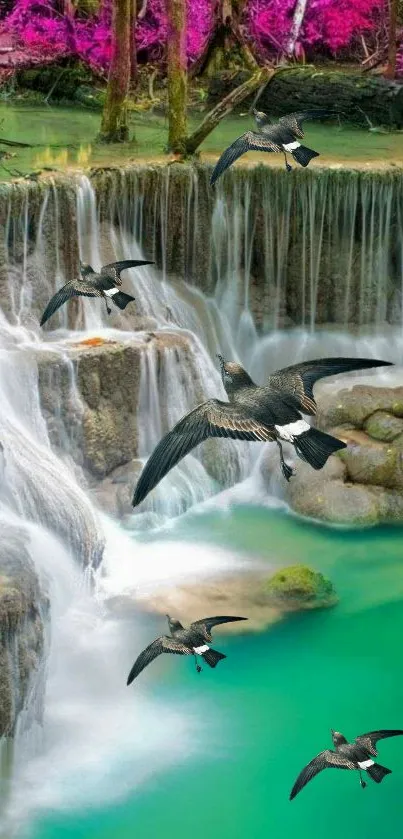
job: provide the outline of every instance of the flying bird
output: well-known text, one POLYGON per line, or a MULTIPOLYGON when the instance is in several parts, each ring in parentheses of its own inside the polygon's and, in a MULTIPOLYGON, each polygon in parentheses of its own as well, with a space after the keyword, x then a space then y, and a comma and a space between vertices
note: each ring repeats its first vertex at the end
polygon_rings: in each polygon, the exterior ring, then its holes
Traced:
POLYGON ((40 325, 43 326, 50 317, 66 302, 73 297, 81 296, 88 297, 99 297, 105 299, 107 313, 111 314, 111 310, 108 305, 108 298, 122 310, 126 308, 127 304, 136 298, 119 290, 122 283, 120 275, 122 271, 131 268, 152 264, 153 262, 142 260, 123 260, 103 266, 99 272, 95 272, 91 266, 80 262, 81 278, 74 278, 57 291, 48 304, 41 318, 40 325))
POLYGON ((383 366, 391 364, 382 360, 351 358, 328 358, 304 362, 273 373, 269 378, 267 386, 261 387, 255 384, 248 374, 238 363, 225 361, 219 354, 223 384, 230 402, 213 399, 205 401, 188 413, 161 440, 145 465, 134 492, 133 506, 138 505, 169 471, 174 466, 196 446, 210 437, 224 437, 252 441, 276 441, 280 452, 280 464, 284 476, 288 481, 294 472, 285 462, 282 447, 283 441, 293 444, 298 456, 317 470, 322 468, 331 454, 338 450, 347 447, 345 443, 309 425, 301 416, 301 412, 311 415, 316 414, 316 405, 313 394, 313 385, 320 378, 354 370, 383 366))
POLYGON ((127 685, 130 685, 143 669, 152 661, 162 653, 168 653, 182 655, 194 655, 197 672, 201 672, 201 667, 197 662, 197 656, 201 656, 210 667, 214 668, 220 660, 226 658, 225 655, 209 647, 207 642, 212 642, 211 631, 214 626, 230 622, 247 620, 247 618, 235 616, 219 616, 204 618, 192 623, 186 629, 178 620, 174 620, 167 614, 170 635, 160 636, 141 653, 135 662, 128 676, 127 685))
POLYGON ((324 769, 331 768, 354 770, 358 770, 360 775, 360 783, 362 788, 368 786, 361 776, 364 770, 376 783, 380 783, 386 775, 392 771, 375 762, 372 757, 377 755, 376 744, 379 740, 395 736, 403 735, 403 730, 382 730, 370 732, 356 737, 354 742, 349 743, 341 733, 331 729, 332 738, 335 750, 327 749, 320 753, 302 770, 295 783, 290 795, 291 801, 308 782, 324 769))
POLYGON ((336 112, 325 109, 321 109, 292 113, 282 117, 273 125, 270 116, 253 108, 252 112, 254 116, 258 131, 249 130, 236 139, 223 153, 219 159, 214 169, 209 183, 213 186, 219 176, 247 151, 278 152, 284 154, 286 168, 289 172, 292 168, 287 159, 287 152, 291 153, 293 157, 301 166, 306 167, 312 158, 319 156, 317 152, 301 144, 297 139, 305 137, 302 128, 303 120, 334 116, 336 112))

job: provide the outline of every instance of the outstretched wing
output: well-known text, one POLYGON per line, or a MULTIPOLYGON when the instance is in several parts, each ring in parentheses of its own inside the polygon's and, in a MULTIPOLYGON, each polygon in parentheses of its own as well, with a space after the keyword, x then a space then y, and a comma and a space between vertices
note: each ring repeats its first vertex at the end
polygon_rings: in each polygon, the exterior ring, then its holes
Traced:
POLYGON ((49 302, 41 318, 40 325, 43 326, 48 319, 66 302, 70 299, 76 296, 80 296, 95 297, 100 296, 98 291, 94 288, 93 290, 89 287, 83 285, 82 289, 76 287, 74 280, 69 282, 56 292, 49 302))
POLYGON ((301 138, 304 137, 304 133, 302 129, 302 124, 305 120, 309 119, 322 118, 328 116, 336 116, 335 112, 328 109, 318 109, 314 110, 309 110, 301 112, 295 112, 284 116, 279 119, 278 124, 286 127, 292 130, 295 135, 301 138))
POLYGON ((307 414, 314 415, 317 408, 313 393, 313 387, 316 381, 324 377, 341 373, 381 366, 390 366, 391 362, 374 359, 350 358, 336 357, 338 358, 329 358, 317 359, 300 363, 275 372, 269 377, 268 386, 296 398, 299 409, 307 414))
POLYGON ((329 750, 325 750, 317 755, 301 772, 296 781, 292 789, 290 796, 290 801, 294 798, 308 782, 312 780, 318 773, 327 768, 352 769, 356 768, 354 764, 341 754, 329 750))
POLYGON ((120 275, 123 270, 155 263, 151 261, 137 260, 124 260, 122 261, 114 262, 101 267, 100 274, 112 278, 116 286, 122 286, 122 281, 120 275))
POLYGON ((237 160, 242 155, 251 150, 269 152, 278 152, 282 151, 281 147, 267 136, 262 134, 251 131, 247 131, 233 142, 223 153, 219 159, 214 169, 210 179, 210 184, 214 185, 219 176, 237 160))
POLYGON ((136 487, 132 503, 134 507, 138 505, 169 471, 174 466, 194 448, 209 437, 225 437, 253 441, 269 441, 275 439, 275 433, 264 424, 252 418, 247 410, 229 403, 211 399, 198 406, 181 419, 171 431, 163 437, 146 463, 136 487))
POLYGON ((173 638, 166 636, 161 636, 153 642, 139 655, 130 672, 127 681, 127 685, 130 685, 143 669, 152 661, 162 653, 169 653, 183 655, 188 655, 192 654, 190 649, 180 642, 173 638))
POLYGON ((385 739, 391 737, 403 735, 403 730, 379 730, 366 733, 355 738, 356 743, 365 747, 372 755, 377 756, 377 751, 375 747, 378 740, 385 739))
POLYGON ((215 616, 198 620, 192 623, 191 626, 196 628, 198 627, 202 627, 206 629, 209 634, 212 628, 217 625, 232 622, 247 620, 249 618, 234 616, 215 616))

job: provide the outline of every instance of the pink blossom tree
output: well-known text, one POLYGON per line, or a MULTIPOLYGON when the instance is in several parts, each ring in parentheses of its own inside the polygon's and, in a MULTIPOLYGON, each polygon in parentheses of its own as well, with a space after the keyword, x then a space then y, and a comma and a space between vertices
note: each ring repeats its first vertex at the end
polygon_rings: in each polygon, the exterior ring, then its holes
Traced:
MULTIPOLYGON (((389 0, 186 0, 187 10, 186 54, 188 66, 198 69, 210 58, 211 48, 217 41, 217 31, 219 27, 229 55, 233 46, 242 53, 247 67, 249 58, 251 62, 272 60, 278 55, 305 52, 309 57, 320 51, 336 56, 343 50, 343 57, 361 45, 361 37, 373 39, 388 15, 389 0)), ((108 72, 111 56, 111 23, 112 0, 67 0, 74 5, 75 13, 73 17, 61 13, 64 0, 15 0, 13 11, 7 17, 3 26, 14 32, 27 50, 47 56, 72 55, 79 58, 104 75, 108 72)), ((135 30, 135 38, 139 60, 167 62, 167 0, 138 0, 138 13, 135 30)))

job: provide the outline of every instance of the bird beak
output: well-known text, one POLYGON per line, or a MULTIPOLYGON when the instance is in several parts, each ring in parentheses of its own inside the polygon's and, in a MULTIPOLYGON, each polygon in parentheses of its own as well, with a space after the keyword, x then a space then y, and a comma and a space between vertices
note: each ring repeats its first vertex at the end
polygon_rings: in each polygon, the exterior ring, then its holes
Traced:
POLYGON ((330 729, 332 736, 334 735, 335 731, 332 729, 330 729))
POLYGON ((219 360, 221 364, 225 364, 223 356, 219 354, 216 354, 216 356, 219 360))

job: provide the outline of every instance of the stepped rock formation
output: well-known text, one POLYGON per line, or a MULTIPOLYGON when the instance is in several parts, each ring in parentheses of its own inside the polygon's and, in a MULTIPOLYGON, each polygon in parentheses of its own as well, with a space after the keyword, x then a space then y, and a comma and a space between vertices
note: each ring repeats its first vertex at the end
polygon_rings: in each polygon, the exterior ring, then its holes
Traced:
MULTIPOLYGON (((134 485, 142 466, 139 436, 140 388, 143 366, 148 359, 156 378, 153 384, 157 387, 161 428, 160 434, 165 433, 172 427, 172 409, 188 392, 189 380, 192 386, 192 403, 199 404, 206 396, 194 344, 186 333, 166 330, 157 332, 139 332, 127 340, 91 339, 67 345, 63 354, 43 350, 38 356, 38 382, 42 413, 45 419, 52 447, 64 458, 71 458, 77 468, 76 475, 81 484, 90 486, 100 507, 120 518, 133 512, 131 501, 134 485)), ((208 440, 199 454, 206 470, 218 483, 229 485, 239 479, 239 465, 228 441, 224 441, 224 450, 229 449, 227 473, 222 463, 223 444, 216 440, 208 440)), ((155 417, 149 416, 149 425, 155 423, 155 417)))
MULTIPOLYGON (((290 178, 287 172, 262 165, 231 169, 213 191, 209 185, 210 166, 175 164, 169 167, 161 165, 138 165, 128 168, 92 169, 87 180, 78 177, 0 185, 0 223, 4 224, 6 235, 0 246, 0 289, 4 308, 11 320, 18 315, 22 322, 32 327, 55 290, 78 271, 78 242, 91 259, 98 244, 104 263, 115 257, 116 244, 137 242, 147 257, 155 260, 162 278, 181 279, 210 295, 216 293, 219 304, 231 290, 231 317, 239 316, 247 301, 257 327, 265 331, 282 325, 313 328, 318 325, 335 324, 343 327, 401 323, 402 290, 403 180, 399 170, 365 171, 320 169, 315 171, 297 169, 290 178), (91 226, 97 221, 97 242, 91 226), (83 207, 91 192, 91 203, 83 207)), ((82 302, 74 301, 55 315, 48 329, 63 325, 82 327, 82 302)), ((116 311, 107 324, 136 326, 136 315, 153 316, 147 301, 139 298, 123 319, 116 311)), ((100 302, 92 303, 105 321, 100 302)))
MULTIPOLYGON (((264 364, 273 362, 273 345, 258 345, 258 335, 285 325, 314 330, 317 325, 331 324, 343 328, 402 324, 403 181, 399 172, 295 171, 292 175, 262 166, 230 170, 214 192, 209 185, 210 166, 174 164, 91 171, 88 175, 0 185, 0 292, 4 317, 0 312, 2 351, 0 358, 0 502, 13 513, 56 534, 81 566, 98 565, 103 553, 102 527, 88 498, 89 489, 100 507, 122 519, 132 513, 131 494, 143 461, 158 440, 185 412, 208 396, 225 397, 219 375, 211 360, 217 351, 228 353, 258 348, 262 364, 257 380, 264 381, 264 364), (133 256, 135 247, 157 263, 157 271, 126 273, 123 288, 136 296, 136 304, 107 318, 101 301, 74 300, 61 309, 43 331, 39 327, 39 317, 54 291, 77 273, 80 257, 95 265, 133 256), (252 328, 242 349, 238 342, 242 314, 249 316, 252 328), (85 329, 97 337, 74 343, 68 329, 85 329), (111 337, 103 338, 105 326, 123 330, 111 337)), ((347 438, 352 444, 340 458, 331 458, 323 472, 315 473, 300 461, 288 489, 290 504, 300 513, 327 521, 364 524, 403 520, 403 390, 354 389, 330 399, 318 418, 320 426, 347 438)), ((0 690, 0 733, 13 734, 18 713, 24 708, 43 656, 47 598, 35 574, 23 531, 10 525, 0 548, 0 665, 6 675, 0 690)), ((240 442, 210 440, 162 482, 164 513, 174 516, 221 486, 230 486, 250 472, 249 448, 240 442)), ((158 487, 145 513, 159 513, 158 487)))
POLYGON ((318 427, 344 440, 349 446, 335 457, 331 457, 322 471, 314 472, 305 464, 298 461, 296 474, 287 486, 287 498, 293 509, 302 515, 333 523, 368 526, 380 523, 403 522, 403 387, 393 388, 379 388, 358 384, 349 390, 343 389, 326 398, 326 402, 319 398, 318 427))
POLYGON ((43 353, 38 365, 39 389, 42 409, 53 448, 62 455, 68 454, 81 471, 81 483, 86 483, 93 489, 100 506, 118 516, 130 513, 133 486, 142 466, 139 455, 138 417, 142 354, 152 349, 156 357, 157 377, 165 351, 173 350, 179 364, 194 367, 189 338, 174 332, 141 332, 131 339, 124 341, 96 339, 91 347, 91 340, 71 345, 65 355, 43 353))

